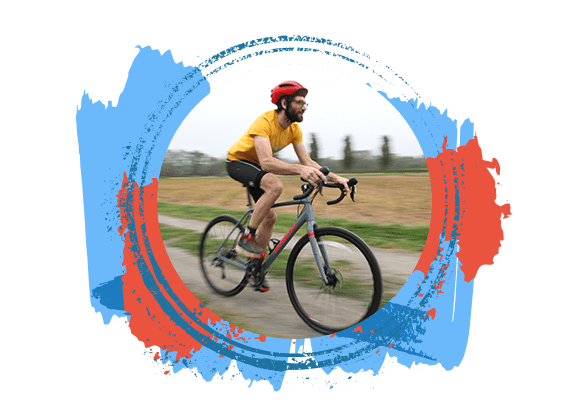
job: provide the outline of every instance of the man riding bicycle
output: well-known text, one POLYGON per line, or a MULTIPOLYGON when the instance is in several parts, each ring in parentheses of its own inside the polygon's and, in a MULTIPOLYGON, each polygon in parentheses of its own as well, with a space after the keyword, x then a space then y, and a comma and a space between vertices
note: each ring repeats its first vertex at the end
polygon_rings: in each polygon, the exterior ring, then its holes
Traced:
MULTIPOLYGON (((268 111, 259 116, 239 140, 232 145, 228 152, 227 169, 230 176, 247 187, 255 202, 253 215, 241 238, 236 251, 250 258, 263 258, 277 218, 276 210, 271 208, 283 191, 283 182, 275 175, 299 175, 315 186, 321 181, 338 183, 343 185, 347 194, 350 190, 346 179, 332 173, 325 175, 320 171, 321 165, 311 159, 304 146, 302 132, 298 123, 303 121, 303 115, 307 108, 305 100, 308 90, 299 83, 292 81, 286 81, 274 87, 271 92, 271 101, 278 109, 268 111), (292 143, 300 164, 293 164, 281 161, 272 155, 292 143)), ((264 292, 270 290, 265 280, 259 290, 264 292)))

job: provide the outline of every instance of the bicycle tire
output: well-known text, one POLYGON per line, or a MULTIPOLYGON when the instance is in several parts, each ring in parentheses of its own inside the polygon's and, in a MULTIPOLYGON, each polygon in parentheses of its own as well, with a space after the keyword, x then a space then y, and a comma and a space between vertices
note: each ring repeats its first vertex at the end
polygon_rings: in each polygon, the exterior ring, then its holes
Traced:
POLYGON ((241 234, 245 229, 234 216, 222 215, 215 218, 209 222, 202 236, 199 248, 200 262, 204 277, 211 288, 217 293, 224 296, 233 296, 241 292, 247 286, 247 279, 245 275, 245 265, 247 262, 244 258, 236 253, 235 248, 241 234), (222 256, 239 264, 243 264, 244 268, 239 268, 230 263, 217 258, 222 256))
MULTIPOLYGON (((329 277, 334 284, 325 287, 311 249, 310 240, 307 235, 301 238, 291 251, 286 268, 286 284, 289 297, 293 307, 306 324, 315 330, 324 334, 334 333, 351 327, 372 315, 379 309, 383 288, 379 266, 369 247, 356 235, 344 229, 333 227, 315 229, 315 237, 318 243, 322 242, 333 270, 329 277)), ((325 260, 322 256, 323 271, 326 272, 325 260)))

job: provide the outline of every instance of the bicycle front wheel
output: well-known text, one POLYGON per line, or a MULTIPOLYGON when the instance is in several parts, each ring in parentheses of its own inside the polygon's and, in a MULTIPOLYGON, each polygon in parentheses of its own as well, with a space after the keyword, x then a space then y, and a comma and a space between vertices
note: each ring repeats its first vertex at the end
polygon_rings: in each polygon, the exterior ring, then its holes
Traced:
POLYGON ((243 290, 247 284, 247 279, 245 279, 247 260, 236 253, 235 249, 240 236, 244 229, 237 219, 228 215, 221 215, 212 220, 208 225, 205 230, 200 243, 200 260, 202 271, 207 282, 212 289, 219 294, 226 296, 232 296, 237 294, 243 290))
POLYGON ((376 260, 369 248, 358 236, 344 229, 329 227, 316 229, 315 234, 322 268, 318 267, 308 236, 302 237, 294 247, 288 260, 286 271, 286 279, 288 294, 297 313, 310 327, 319 332, 326 334, 337 332, 353 326, 376 312, 381 301, 382 285, 380 270, 376 260), (327 276, 328 284, 324 283, 320 270, 327 276))

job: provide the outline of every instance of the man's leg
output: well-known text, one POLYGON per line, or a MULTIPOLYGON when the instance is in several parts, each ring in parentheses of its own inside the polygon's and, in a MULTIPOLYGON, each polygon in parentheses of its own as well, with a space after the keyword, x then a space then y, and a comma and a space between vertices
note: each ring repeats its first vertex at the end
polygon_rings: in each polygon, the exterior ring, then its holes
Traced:
POLYGON ((265 217, 257 231, 257 237, 256 237, 258 245, 265 249, 267 249, 268 244, 271 237, 273 233, 273 227, 277 219, 277 214, 275 209, 270 209, 270 211, 266 217, 265 217))
POLYGON ((265 193, 259 198, 254 207, 254 211, 248 227, 256 229, 259 227, 257 234, 258 243, 262 248, 266 249, 272 234, 274 225, 277 219, 277 215, 275 209, 271 209, 272 205, 278 200, 283 191, 283 184, 280 179, 269 172, 261 178, 260 187, 265 193))

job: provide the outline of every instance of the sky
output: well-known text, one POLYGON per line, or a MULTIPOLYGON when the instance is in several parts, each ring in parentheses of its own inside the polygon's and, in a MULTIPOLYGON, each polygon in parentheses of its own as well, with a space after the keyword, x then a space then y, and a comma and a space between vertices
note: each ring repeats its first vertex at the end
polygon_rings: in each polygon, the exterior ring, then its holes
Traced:
MULTIPOLYGON (((186 117, 176 132, 168 149, 198 151, 217 158, 226 158, 228 148, 240 138, 258 116, 276 107, 271 103, 270 92, 274 86, 286 80, 294 80, 308 88, 306 100, 309 104, 300 125, 303 132, 304 144, 309 152, 312 132, 319 144, 319 158, 343 159, 344 137, 351 136, 352 150, 369 150, 375 155, 381 155, 382 136, 387 135, 391 138, 391 153, 400 156, 423 156, 423 152, 413 132, 401 115, 382 95, 362 81, 339 71, 324 67, 305 64, 279 64, 250 71, 233 78, 212 91, 186 117)), ((283 159, 298 160, 291 146, 287 146, 278 156, 283 159)))

